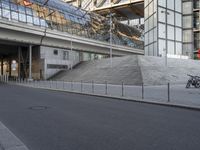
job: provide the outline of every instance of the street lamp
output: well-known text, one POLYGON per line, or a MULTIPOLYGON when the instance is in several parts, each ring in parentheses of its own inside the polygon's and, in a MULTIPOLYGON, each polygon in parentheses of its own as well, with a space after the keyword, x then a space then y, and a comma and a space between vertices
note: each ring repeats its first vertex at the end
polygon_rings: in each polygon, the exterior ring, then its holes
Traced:
POLYGON ((160 12, 165 14, 165 19, 166 17, 165 22, 165 42, 166 46, 165 51, 165 65, 167 68, 167 53, 168 49, 167 40, 168 36, 166 35, 168 34, 167 31, 167 16, 171 14, 168 12, 167 13, 167 9, 166 11, 162 11, 160 12))
POLYGON ((110 61, 111 69, 113 65, 112 58, 112 36, 113 38, 112 31, 113 22, 112 19, 112 13, 110 13, 110 61))

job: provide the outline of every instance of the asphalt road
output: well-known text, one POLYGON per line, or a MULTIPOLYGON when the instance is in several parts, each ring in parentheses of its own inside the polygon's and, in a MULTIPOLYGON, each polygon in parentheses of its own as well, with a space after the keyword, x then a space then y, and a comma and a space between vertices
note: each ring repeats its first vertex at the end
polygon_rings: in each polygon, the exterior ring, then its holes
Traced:
POLYGON ((58 92, 54 92, 50 91, 17 86, 5 85, 0 85, 0 120, 19 138, 25 143, 30 150, 200 150, 200 112, 189 110, 169 107, 138 103, 133 102, 121 101, 105 98, 58 92))

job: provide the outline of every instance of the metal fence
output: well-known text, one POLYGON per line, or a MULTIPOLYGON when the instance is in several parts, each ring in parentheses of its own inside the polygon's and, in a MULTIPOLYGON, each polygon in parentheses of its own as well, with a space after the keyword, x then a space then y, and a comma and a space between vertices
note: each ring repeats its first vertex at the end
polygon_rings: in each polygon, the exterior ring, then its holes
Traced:
POLYGON ((95 81, 91 81, 90 83, 86 83, 83 81, 79 82, 69 81, 71 82, 59 81, 42 81, 36 80, 32 81, 14 78, 8 80, 8 78, 6 77, 0 77, 5 82, 9 84, 14 85, 13 84, 26 86, 36 88, 54 89, 55 90, 68 91, 73 92, 90 94, 107 96, 116 97, 126 98, 131 99, 145 101, 149 101, 167 103, 178 104, 194 106, 199 106, 200 108, 200 90, 195 88, 186 89, 184 84, 171 84, 169 83, 165 85, 147 85, 143 84, 139 86, 129 85, 125 85, 122 81, 121 85, 119 85, 109 84, 106 80, 104 84, 95 83, 95 81))

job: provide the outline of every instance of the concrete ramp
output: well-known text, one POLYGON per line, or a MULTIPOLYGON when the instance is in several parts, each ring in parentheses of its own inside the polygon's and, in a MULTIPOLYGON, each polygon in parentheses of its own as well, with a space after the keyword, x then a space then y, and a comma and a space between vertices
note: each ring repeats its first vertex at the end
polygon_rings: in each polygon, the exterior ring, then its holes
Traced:
POLYGON ((64 71, 55 76, 52 80, 56 80, 75 81, 80 82, 81 80, 84 82, 90 82, 94 81, 96 83, 105 83, 105 81, 112 84, 120 84, 123 82, 128 85, 140 85, 143 83, 147 85, 154 85, 165 84, 169 82, 172 83, 185 83, 188 79, 187 74, 200 75, 200 61, 190 60, 172 59, 168 59, 168 64, 166 68, 164 58, 156 57, 143 56, 139 56, 133 55, 134 56, 117 57, 113 59, 113 63, 112 68, 110 64, 110 59, 97 60, 93 61, 84 62, 82 63, 72 70, 64 71))
POLYGON ((142 77, 145 84, 150 85, 165 84, 169 82, 172 83, 176 84, 181 83, 186 83, 188 79, 188 78, 187 74, 196 75, 200 76, 200 61, 196 60, 192 60, 176 59, 168 58, 167 63, 167 68, 165 65, 165 59, 160 57, 142 56, 138 56, 139 65, 141 70, 142 77))

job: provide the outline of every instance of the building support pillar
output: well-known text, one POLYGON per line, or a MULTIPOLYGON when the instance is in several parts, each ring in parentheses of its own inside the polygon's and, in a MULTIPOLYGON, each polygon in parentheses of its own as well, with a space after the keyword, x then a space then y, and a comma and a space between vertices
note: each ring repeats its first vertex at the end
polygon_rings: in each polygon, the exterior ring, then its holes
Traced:
POLYGON ((18 77, 20 80, 21 76, 21 47, 19 45, 18 50, 18 77))
POLYGON ((32 45, 29 45, 29 80, 32 80, 32 45))
POLYGON ((12 60, 13 59, 9 58, 9 77, 13 76, 12 75, 12 60))
POLYGON ((1 59, 1 75, 3 75, 3 65, 4 67, 3 62, 3 56, 1 59))

